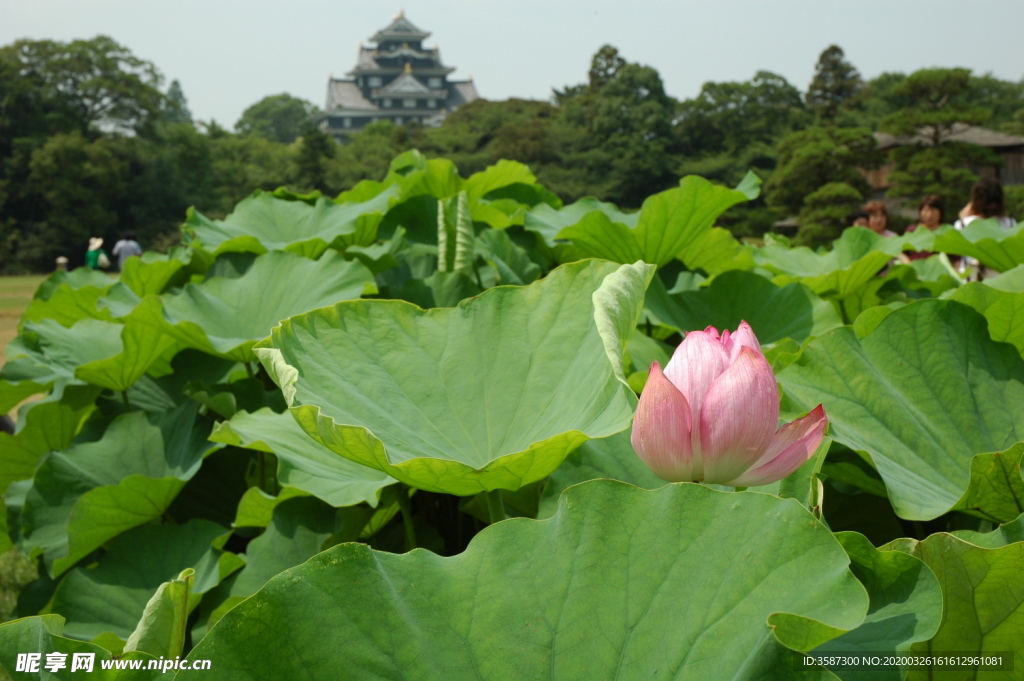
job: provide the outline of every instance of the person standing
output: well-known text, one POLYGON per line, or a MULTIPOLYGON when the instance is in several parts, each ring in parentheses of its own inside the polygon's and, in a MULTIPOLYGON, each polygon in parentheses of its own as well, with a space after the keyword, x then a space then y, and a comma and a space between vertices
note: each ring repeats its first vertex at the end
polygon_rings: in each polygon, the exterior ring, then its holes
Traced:
POLYGON ((86 265, 92 269, 105 269, 109 267, 111 262, 108 255, 102 248, 104 240, 100 237, 91 237, 89 241, 89 246, 85 257, 86 265))
POLYGON ((134 232, 125 232, 120 240, 116 242, 112 250, 113 255, 118 259, 118 269, 123 271, 125 262, 129 257, 136 256, 141 256, 143 252, 142 248, 136 240, 136 236, 134 232))
POLYGON ((868 228, 883 237, 891 237, 898 236, 896 233, 888 229, 889 218, 886 206, 880 201, 872 201, 865 205, 864 210, 869 214, 868 224, 868 228))
POLYGON ((995 219, 1003 229, 1009 229, 1016 225, 1016 220, 1009 216, 1005 215, 1004 194, 1000 183, 994 179, 982 178, 972 188, 970 202, 961 210, 959 215, 960 219, 954 225, 957 229, 961 229, 977 219, 995 219))
MULTIPOLYGON (((942 223, 944 212, 944 200, 939 194, 930 194, 923 197, 919 205, 919 223, 909 226, 906 231, 908 234, 921 229, 935 231, 942 223)), ((921 251, 915 252, 909 251, 901 254, 901 260, 905 262, 916 260, 925 259, 935 254, 929 251, 921 251)), ((959 262, 959 257, 955 256, 949 258, 955 267, 959 262)))

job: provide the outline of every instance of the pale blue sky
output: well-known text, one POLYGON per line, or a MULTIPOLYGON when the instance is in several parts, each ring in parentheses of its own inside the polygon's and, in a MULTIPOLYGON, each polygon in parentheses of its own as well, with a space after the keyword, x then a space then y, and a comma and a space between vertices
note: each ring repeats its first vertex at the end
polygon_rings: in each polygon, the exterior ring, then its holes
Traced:
POLYGON ((457 68, 455 79, 472 75, 483 98, 518 97, 548 99, 553 88, 584 81, 592 54, 604 43, 614 44, 627 59, 656 67, 672 96, 682 99, 695 96, 705 81, 747 80, 759 69, 778 72, 803 91, 809 82, 819 53, 836 42, 866 78, 887 71, 910 72, 919 68, 962 66, 1010 80, 1024 78, 1024 0, 902 0, 839 2, 832 0, 632 0, 589 0, 585 3, 566 0, 333 0, 0 0, 0 45, 22 38, 68 40, 106 34, 130 48, 137 56, 154 62, 167 80, 180 80, 194 117, 232 126, 246 107, 265 96, 286 92, 322 106, 329 74, 342 75, 354 65, 358 47, 403 7, 412 22, 433 33, 425 44, 439 46, 445 62, 457 68))

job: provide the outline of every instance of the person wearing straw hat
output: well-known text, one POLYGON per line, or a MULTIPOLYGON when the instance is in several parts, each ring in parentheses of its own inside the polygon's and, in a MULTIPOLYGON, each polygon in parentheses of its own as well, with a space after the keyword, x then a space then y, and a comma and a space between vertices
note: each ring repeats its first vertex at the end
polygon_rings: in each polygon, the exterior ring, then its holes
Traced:
POLYGON ((111 262, 106 252, 102 249, 103 239, 99 237, 91 237, 89 241, 89 247, 85 258, 87 266, 92 269, 96 269, 101 268, 105 269, 110 266, 111 262))

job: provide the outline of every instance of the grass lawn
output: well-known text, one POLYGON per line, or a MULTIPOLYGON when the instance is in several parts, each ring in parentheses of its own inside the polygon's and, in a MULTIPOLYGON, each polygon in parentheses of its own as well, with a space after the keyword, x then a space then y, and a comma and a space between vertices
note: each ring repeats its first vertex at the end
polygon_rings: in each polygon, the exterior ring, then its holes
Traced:
MULTIPOLYGON (((32 276, 0 277, 0 347, 5 347, 9 341, 17 335, 17 325, 22 312, 29 303, 37 287, 45 279, 47 275, 30 275, 32 276)), ((36 577, 32 562, 14 550, 0 554, 0 621, 6 621, 13 611, 18 592, 23 585, 36 577)), ((4 363, 5 356, 0 354, 0 365, 4 363)), ((6 676, 0 670, 0 678, 6 676)))
MULTIPOLYGON (((7 343, 17 335, 17 326, 20 316, 31 300, 34 292, 47 275, 30 275, 28 276, 0 277, 0 347, 6 347, 7 343)), ((4 361, 4 357, 0 356, 0 366, 4 361)))

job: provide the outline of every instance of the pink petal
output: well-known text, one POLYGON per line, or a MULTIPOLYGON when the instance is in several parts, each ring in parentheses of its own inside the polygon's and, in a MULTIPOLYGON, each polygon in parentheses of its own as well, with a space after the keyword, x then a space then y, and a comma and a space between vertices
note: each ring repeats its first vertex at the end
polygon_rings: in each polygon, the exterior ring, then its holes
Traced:
POLYGON ((636 453, 652 471, 661 478, 672 482, 691 481, 692 456, 691 441, 691 409, 684 395, 665 377, 658 362, 654 362, 651 367, 649 378, 640 398, 634 420, 631 441, 636 453))
POLYGON ((741 322, 735 333, 731 334, 727 340, 723 337, 725 349, 729 356, 730 364, 737 358, 742 347, 748 347, 761 354, 761 347, 752 329, 746 321, 741 322))
POLYGON ((752 486, 763 485, 783 479, 798 469, 811 457, 821 444, 828 426, 828 420, 822 405, 819 406, 803 417, 785 425, 780 429, 762 459, 749 470, 727 484, 734 486, 752 486))
MULTIPOLYGON (((713 382, 728 366, 727 355, 712 326, 705 331, 694 331, 688 333, 665 368, 665 375, 685 397, 690 405, 692 423, 697 423, 702 403, 707 392, 713 382)), ((693 441, 695 449, 699 447, 699 433, 695 431, 693 441)))
POLYGON ((771 368, 764 356, 749 347, 742 347, 736 360, 711 386, 702 405, 699 421, 700 449, 703 465, 703 481, 710 483, 723 483, 742 474, 762 457, 771 443, 778 423, 779 403, 778 388, 771 368))

